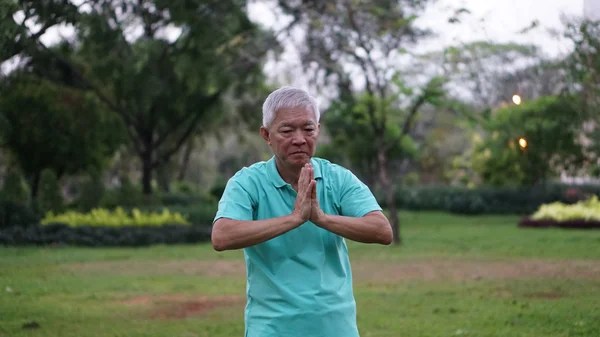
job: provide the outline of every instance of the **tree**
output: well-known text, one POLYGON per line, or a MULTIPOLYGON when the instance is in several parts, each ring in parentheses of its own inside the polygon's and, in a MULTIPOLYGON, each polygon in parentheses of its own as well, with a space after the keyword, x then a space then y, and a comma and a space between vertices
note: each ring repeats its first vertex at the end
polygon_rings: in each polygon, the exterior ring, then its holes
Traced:
POLYGON ((0 116, 8 123, 7 133, 3 134, 0 146, 8 149, 29 182, 30 186, 31 199, 36 200, 41 174, 46 169, 52 170, 59 178, 66 174, 76 174, 93 168, 100 169, 105 166, 115 150, 125 139, 120 136, 124 133, 121 121, 106 112, 95 97, 79 90, 58 85, 24 72, 13 72, 10 77, 6 78, 0 89, 0 116))
POLYGON ((247 18, 244 1, 231 0, 223 1, 194 0, 183 2, 148 0, 135 2, 116 0, 87 1, 86 12, 79 11, 75 22, 76 42, 71 55, 61 55, 46 47, 38 39, 37 44, 43 52, 52 54, 55 65, 69 69, 76 86, 94 94, 125 123, 130 142, 141 163, 143 192, 151 195, 153 172, 167 164, 193 134, 201 130, 209 130, 222 116, 220 110, 225 93, 252 88, 262 81, 261 63, 266 53, 272 46, 272 40, 247 18), (137 30, 140 34, 131 34, 137 30))
POLYGON ((325 2, 279 0, 279 4, 283 11, 292 17, 292 22, 303 29, 303 39, 300 47, 301 59, 305 68, 313 72, 315 82, 332 80, 339 90, 339 103, 346 106, 332 108, 341 109, 339 113, 348 114, 349 124, 356 123, 362 128, 358 135, 371 138, 360 139, 352 135, 354 141, 363 143, 350 148, 359 151, 360 146, 368 142, 369 148, 373 150, 369 157, 367 165, 375 171, 379 184, 384 190, 396 245, 401 242, 398 217, 390 169, 393 159, 407 156, 398 145, 409 135, 416 117, 422 106, 429 102, 433 102, 443 94, 442 88, 443 82, 436 77, 426 84, 408 83, 399 71, 398 60, 415 43, 428 35, 429 31, 418 29, 414 23, 418 13, 424 9, 428 1, 352 1, 344 0, 325 2))
POLYGON ((564 36, 573 42, 574 50, 564 63, 568 69, 569 93, 579 99, 576 102, 576 108, 581 110, 584 113, 585 121, 583 129, 587 140, 587 154, 590 161, 596 166, 590 173, 596 177, 600 176, 600 62, 600 21, 595 21, 585 20, 581 22, 572 22, 568 23, 564 36))
POLYGON ((0 63, 10 59, 23 53, 27 55, 34 55, 39 49, 38 41, 50 28, 62 24, 71 24, 75 23, 79 16, 79 8, 93 1, 82 1, 78 6, 66 0, 47 0, 43 1, 29 0, 11 0, 4 1, 0 7, 0 31, 2 34, 0 37, 0 63), (20 22, 16 22, 13 18, 17 14, 20 18, 20 22), (35 27, 33 31, 31 27, 35 27))
POLYGON ((579 138, 581 122, 579 111, 573 109, 572 103, 563 97, 555 96, 549 96, 498 109, 483 125, 489 136, 476 144, 472 164, 474 169, 481 177, 486 184, 501 186, 509 185, 530 186, 559 174, 564 171, 574 170, 580 166, 584 159, 582 145, 579 138))
POLYGON ((50 212, 57 214, 63 212, 65 207, 63 198, 58 180, 55 173, 51 170, 45 169, 41 174, 39 192, 37 203, 37 207, 42 215, 50 212))
POLYGON ((441 74, 452 82, 454 90, 448 93, 463 100, 471 102, 480 109, 497 106, 511 101, 514 94, 518 94, 529 99, 558 94, 564 75, 557 66, 558 62, 546 60, 541 52, 536 46, 513 43, 495 43, 487 41, 476 41, 446 48, 442 50, 428 53, 420 57, 421 65, 414 70, 421 72, 433 67, 441 74))

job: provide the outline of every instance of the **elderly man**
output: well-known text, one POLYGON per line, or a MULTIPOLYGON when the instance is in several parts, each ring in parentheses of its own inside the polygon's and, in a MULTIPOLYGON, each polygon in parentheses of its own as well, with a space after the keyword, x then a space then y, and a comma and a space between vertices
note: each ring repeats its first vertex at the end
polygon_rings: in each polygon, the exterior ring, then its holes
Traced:
POLYGON ((284 86, 270 94, 263 105, 263 125, 259 132, 275 154, 269 161, 256 163, 237 172, 228 182, 219 204, 212 231, 212 244, 216 251, 244 249, 247 275, 247 303, 245 311, 245 337, 359 337, 356 320, 356 307, 352 286, 352 276, 345 239, 366 243, 391 244, 393 230, 369 188, 347 169, 323 159, 313 157, 320 129, 320 113, 316 100, 305 91, 284 86))

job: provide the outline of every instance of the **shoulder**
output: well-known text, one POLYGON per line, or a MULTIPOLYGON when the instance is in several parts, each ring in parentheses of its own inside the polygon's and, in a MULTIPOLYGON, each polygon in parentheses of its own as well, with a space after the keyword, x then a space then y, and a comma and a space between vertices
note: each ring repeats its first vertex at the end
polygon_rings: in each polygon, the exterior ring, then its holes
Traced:
POLYGON ((230 179, 236 181, 242 181, 250 179, 259 179, 263 177, 268 175, 267 170, 267 161, 261 161, 253 164, 249 166, 245 166, 238 170, 230 179))
POLYGON ((311 159, 313 166, 318 165, 322 177, 326 180, 339 184, 343 184, 354 177, 354 174, 350 170, 343 166, 339 164, 333 163, 326 159, 315 157, 311 159))
POLYGON ((232 176, 228 179, 227 185, 238 186, 244 189, 249 193, 256 192, 258 186, 260 186, 268 179, 267 162, 261 161, 253 164, 249 166, 246 166, 240 169, 232 176))

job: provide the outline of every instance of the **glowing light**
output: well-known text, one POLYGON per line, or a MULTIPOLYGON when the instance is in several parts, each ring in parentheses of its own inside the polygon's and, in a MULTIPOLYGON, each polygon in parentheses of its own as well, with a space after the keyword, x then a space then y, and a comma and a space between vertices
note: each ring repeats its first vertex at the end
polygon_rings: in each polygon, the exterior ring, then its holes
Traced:
POLYGON ((520 149, 524 149, 526 148, 528 144, 526 139, 524 138, 520 138, 518 142, 520 147, 522 148, 520 149))
POLYGON ((521 97, 520 96, 515 94, 512 98, 513 102, 517 105, 520 105, 522 101, 521 97))

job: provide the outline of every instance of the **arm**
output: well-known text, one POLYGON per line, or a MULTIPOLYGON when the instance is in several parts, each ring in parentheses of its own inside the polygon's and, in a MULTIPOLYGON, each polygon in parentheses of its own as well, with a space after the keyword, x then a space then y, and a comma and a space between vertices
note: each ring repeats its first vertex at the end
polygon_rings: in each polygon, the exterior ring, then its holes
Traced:
POLYGON ((320 207, 316 192, 316 188, 312 191, 311 198, 312 210, 310 219, 315 225, 348 239, 363 243, 376 243, 388 245, 392 242, 393 238, 392 228, 387 218, 383 213, 375 198, 368 187, 363 183, 349 170, 344 169, 340 172, 341 178, 340 189, 338 192, 340 196, 340 215, 325 214, 320 207))
POLYGON ((258 220, 253 219, 254 202, 252 196, 239 180, 239 175, 229 180, 219 204, 219 208, 212 228, 211 239, 213 248, 218 251, 239 249, 249 247, 269 240, 285 233, 305 223, 309 219, 311 208, 311 192, 317 184, 312 178, 312 168, 302 168, 298 185, 299 189, 293 211, 290 215, 270 219, 258 220))
POLYGON ((318 226, 351 240, 363 243, 377 243, 387 245, 392 244, 392 229, 386 216, 380 211, 373 211, 361 217, 355 217, 335 215, 326 214, 321 211, 322 215, 315 223, 318 226))
POLYGON ((218 251, 231 250, 244 248, 258 244, 283 234, 301 225, 304 221, 298 215, 292 214, 290 215, 271 219, 251 221, 237 220, 226 218, 220 218, 214 223, 211 237, 213 248, 218 251))

